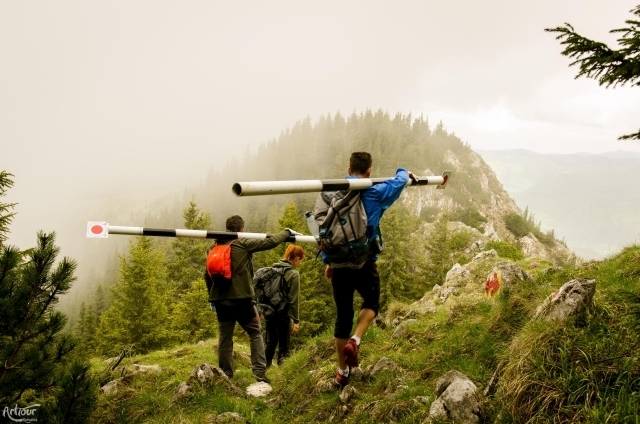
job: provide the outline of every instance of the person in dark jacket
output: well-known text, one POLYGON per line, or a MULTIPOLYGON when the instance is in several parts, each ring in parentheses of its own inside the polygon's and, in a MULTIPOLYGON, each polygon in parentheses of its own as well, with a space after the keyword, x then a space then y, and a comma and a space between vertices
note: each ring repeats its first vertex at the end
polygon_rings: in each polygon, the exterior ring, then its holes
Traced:
POLYGON ((287 305, 282 311, 269 318, 265 319, 266 325, 266 355, 267 367, 271 366, 277 348, 278 349, 277 360, 278 366, 289 354, 290 334, 296 335, 299 330, 299 307, 300 275, 296 268, 300 266, 305 257, 305 253, 302 247, 292 244, 287 247, 283 259, 272 266, 275 268, 280 268, 284 269, 284 280, 287 305))
MULTIPOLYGON (((231 243, 231 264, 232 274, 230 287, 220 287, 214 283, 206 270, 204 276, 209 292, 209 302, 215 306, 219 328, 218 355, 219 366, 228 377, 232 378, 234 373, 233 354, 233 335, 236 321, 249 336, 250 344, 252 370, 254 378, 258 381, 270 382, 266 375, 266 359, 259 315, 254 302, 252 253, 271 249, 286 241, 290 236, 299 234, 292 230, 287 229, 264 239, 253 239, 239 238, 233 241, 219 241, 220 244, 231 243)), ((226 219, 226 230, 230 232, 244 232, 244 220, 237 214, 226 219)))

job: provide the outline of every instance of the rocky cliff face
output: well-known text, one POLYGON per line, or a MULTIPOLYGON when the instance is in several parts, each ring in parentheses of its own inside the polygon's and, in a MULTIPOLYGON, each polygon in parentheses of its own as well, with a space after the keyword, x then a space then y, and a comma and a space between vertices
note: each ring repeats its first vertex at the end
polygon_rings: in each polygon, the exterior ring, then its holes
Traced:
MULTIPOLYGON (((550 260, 554 262, 575 260, 575 256, 564 244, 557 242, 551 247, 541 243, 532 232, 523 237, 518 238, 508 230, 505 224, 505 218, 508 214, 515 213, 522 216, 523 212, 505 190, 494 172, 487 164, 480 155, 472 151, 469 158, 459 158, 451 151, 447 151, 446 156, 446 161, 452 168, 453 173, 445 190, 440 190, 433 187, 423 187, 404 191, 401 201, 416 215, 420 215, 424 208, 430 208, 439 210, 438 216, 446 212, 455 217, 455 212, 465 208, 462 204, 449 195, 447 188, 465 183, 456 179, 456 174, 463 173, 474 178, 485 195, 481 196, 466 187, 461 188, 467 193, 467 199, 487 221, 481 227, 480 231, 461 222, 451 222, 448 227, 452 232, 465 230, 471 233, 474 245, 470 246, 471 251, 480 249, 490 240, 503 240, 518 245, 526 257, 533 257, 550 260), (481 202, 480 197, 487 199, 481 202)), ((423 225, 422 232, 427 238, 433 229, 433 224, 428 224, 423 225)), ((420 171, 419 175, 437 175, 439 170, 424 169, 420 171)))

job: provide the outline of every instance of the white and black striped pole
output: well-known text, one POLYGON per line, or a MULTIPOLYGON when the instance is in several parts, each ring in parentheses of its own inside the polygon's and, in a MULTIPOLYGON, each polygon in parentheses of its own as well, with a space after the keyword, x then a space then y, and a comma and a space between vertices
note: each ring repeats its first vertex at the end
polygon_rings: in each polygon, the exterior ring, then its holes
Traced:
MULTIPOLYGON (((393 178, 368 178, 346 179, 308 180, 273 181, 241 182, 235 183, 232 187, 232 191, 238 196, 249 196, 279 194, 300 193, 329 191, 350 190, 362 190, 383 182, 393 178)), ((442 176, 431 176, 417 177, 417 181, 411 180, 407 183, 407 187, 423 186, 430 185, 436 185, 438 189, 444 189, 452 171, 445 171, 442 176)))
MULTIPOLYGON (((109 234, 122 235, 151 236, 168 237, 180 237, 204 239, 231 240, 240 238, 257 239, 265 239, 271 235, 262 233, 233 232, 181 229, 166 229, 109 225, 107 222, 89 221, 87 225, 87 232, 86 234, 88 238, 108 238, 109 234)), ((291 242, 310 243, 317 243, 316 239, 312 236, 297 235, 291 236, 285 241, 291 242)))

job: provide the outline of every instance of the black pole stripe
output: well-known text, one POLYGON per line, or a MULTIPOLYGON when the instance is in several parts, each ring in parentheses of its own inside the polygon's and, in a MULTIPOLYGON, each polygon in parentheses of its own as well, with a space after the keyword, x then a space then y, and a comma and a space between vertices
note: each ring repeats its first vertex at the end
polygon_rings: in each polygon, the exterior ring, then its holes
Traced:
MULTIPOLYGON (((142 235, 145 236, 173 237, 177 237, 176 229, 142 228, 142 235)), ((239 238, 238 233, 234 232, 211 231, 207 231, 206 237, 201 237, 206 239, 227 240, 234 240, 239 238)), ((290 236, 285 240, 288 242, 296 242, 295 236, 290 236)), ((264 238, 268 238, 274 236, 271 234, 266 234, 264 238)))
POLYGON ((176 237, 176 233, 175 229, 165 229, 147 228, 143 228, 142 231, 142 235, 145 236, 153 236, 172 237, 176 237))
POLYGON ((349 190, 350 186, 348 182, 341 182, 337 183, 324 183, 322 189, 324 191, 332 191, 349 190))

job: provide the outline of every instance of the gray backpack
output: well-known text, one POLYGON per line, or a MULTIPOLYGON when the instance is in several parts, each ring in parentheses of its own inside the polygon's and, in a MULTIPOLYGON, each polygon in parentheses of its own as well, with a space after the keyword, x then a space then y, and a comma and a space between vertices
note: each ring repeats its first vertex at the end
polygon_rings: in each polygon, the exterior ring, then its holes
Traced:
POLYGON ((369 256, 370 244, 366 234, 367 224, 367 216, 361 200, 361 192, 357 190, 348 191, 344 190, 335 192, 321 192, 317 199, 314 211, 314 216, 319 228, 319 238, 320 248, 325 254, 330 266, 334 268, 353 268, 358 269, 362 267, 369 256))

